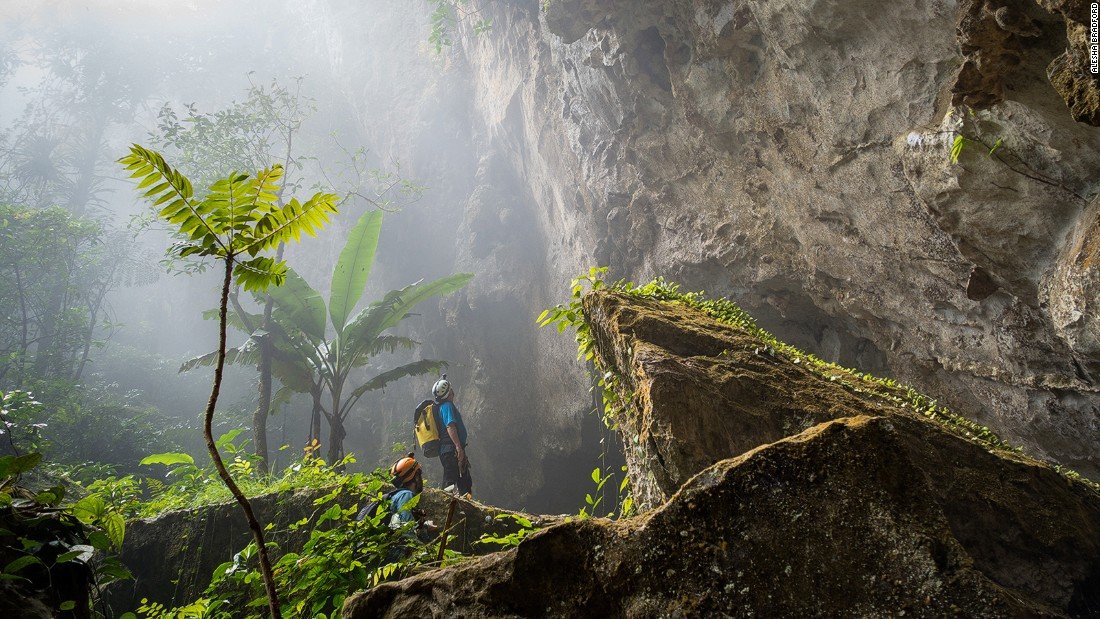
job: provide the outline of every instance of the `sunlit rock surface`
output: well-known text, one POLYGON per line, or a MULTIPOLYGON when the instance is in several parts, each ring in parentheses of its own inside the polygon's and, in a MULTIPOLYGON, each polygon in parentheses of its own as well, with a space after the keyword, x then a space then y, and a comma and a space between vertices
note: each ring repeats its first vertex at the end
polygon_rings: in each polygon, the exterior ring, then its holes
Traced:
MULTIPOLYGON (((472 461, 485 498, 504 504, 541 504, 571 488, 546 486, 561 473, 580 478, 599 446, 581 441, 587 386, 567 341, 530 324, 536 313, 564 297, 569 278, 593 263, 611 265, 613 275, 639 280, 662 274, 692 287, 732 296, 780 337, 827 358, 909 382, 994 427, 1036 455, 1051 457, 1093 476, 1100 474, 1100 365, 1093 246, 1096 212, 1087 208, 1100 173, 1100 133, 1094 128, 1096 79, 1081 72, 1083 3, 1027 0, 895 3, 861 0, 697 2, 566 0, 470 3, 477 15, 458 24, 457 43, 437 56, 424 43, 427 26, 410 24, 408 2, 355 3, 315 1, 307 14, 325 25, 323 45, 361 127, 384 157, 400 157, 413 176, 434 179, 424 201, 391 220, 402 248, 423 244, 479 276, 460 297, 445 302, 446 319, 424 337, 433 352, 450 357, 472 427, 472 461), (969 138, 957 165, 948 160, 957 129, 969 138), (505 474, 478 463, 501 457, 517 461, 505 474), (472 22, 491 18, 492 32, 474 36, 472 22)), ((423 259, 403 254, 397 262, 413 266, 423 259)))
POLYGON ((684 308, 600 293, 586 298, 586 315, 592 316, 601 358, 620 359, 612 372, 630 374, 637 394, 619 420, 626 443, 654 444, 627 460, 646 498, 669 492, 668 501, 645 515, 616 522, 601 519, 560 523, 528 538, 515 549, 374 588, 348 599, 343 616, 354 619, 409 616, 513 617, 762 616, 894 616, 945 617, 1089 616, 1100 608, 1100 492, 1034 460, 990 446, 879 397, 861 393, 780 356, 753 352, 765 344, 684 308), (730 458, 746 444, 775 440, 730 458), (725 408, 725 425, 715 418, 725 408))

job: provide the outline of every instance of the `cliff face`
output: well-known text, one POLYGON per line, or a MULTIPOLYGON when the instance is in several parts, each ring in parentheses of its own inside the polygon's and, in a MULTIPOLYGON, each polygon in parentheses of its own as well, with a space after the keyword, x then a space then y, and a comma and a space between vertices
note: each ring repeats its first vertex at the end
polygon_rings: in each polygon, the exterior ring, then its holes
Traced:
POLYGON ((696 310, 612 293, 586 298, 586 315, 596 335, 597 354, 633 395, 619 418, 636 494, 657 508, 639 517, 613 522, 601 519, 560 523, 529 537, 516 548, 382 586, 347 599, 344 617, 455 616, 473 617, 800 616, 1034 617, 1092 616, 1100 606, 1100 495, 1094 487, 1068 478, 1048 466, 978 439, 963 429, 931 419, 891 399, 892 392, 807 369, 805 359, 766 352, 770 345, 747 332, 716 322, 696 310))
MULTIPOLYGON (((432 351, 457 361, 453 373, 472 422, 474 466, 504 451, 520 464, 506 475, 481 467, 485 496, 508 505, 537 500, 558 463, 584 460, 578 421, 588 407, 584 375, 570 363, 572 348, 553 334, 535 331, 530 318, 563 296, 569 277, 592 264, 610 264, 613 275, 642 280, 659 274, 736 299, 780 337, 830 359, 907 381, 987 423, 1033 452, 1100 475, 1100 314, 1097 310, 1100 218, 1092 197, 1100 167, 1095 78, 1085 73, 1086 2, 1040 0, 887 3, 868 0, 682 1, 568 0, 472 3, 478 17, 494 20, 490 34, 473 35, 470 19, 457 24, 458 43, 438 57, 422 48, 426 32, 403 1, 359 6, 316 1, 307 12, 327 29, 323 45, 367 136, 383 156, 400 157, 411 175, 434 180, 423 204, 400 215, 398 243, 430 244, 445 258, 432 262, 479 273, 465 294, 444 303, 445 319, 427 328, 432 351), (967 136, 957 165, 949 160, 952 143, 957 135, 967 136)), ((400 257, 403 267, 421 259, 400 257)))

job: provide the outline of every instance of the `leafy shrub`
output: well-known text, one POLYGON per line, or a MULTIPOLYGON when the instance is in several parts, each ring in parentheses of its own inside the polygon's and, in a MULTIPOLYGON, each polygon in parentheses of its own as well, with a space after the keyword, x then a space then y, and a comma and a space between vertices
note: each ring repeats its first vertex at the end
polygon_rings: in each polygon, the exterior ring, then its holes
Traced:
MULTIPOLYGON (((307 456, 298 468, 268 486, 288 491, 288 484, 331 485, 333 490, 314 501, 321 514, 314 520, 307 518, 291 524, 290 531, 310 527, 310 536, 299 552, 284 552, 275 563, 273 570, 281 596, 281 611, 285 616, 338 618, 345 598, 353 592, 404 576, 415 568, 433 565, 436 560, 435 544, 422 542, 413 533, 414 521, 395 531, 388 526, 388 516, 383 509, 373 517, 358 522, 355 518, 360 506, 381 498, 387 476, 381 469, 370 475, 342 473, 319 460, 307 456), (354 497, 354 504, 343 508, 336 499, 354 497)), ((250 543, 231 560, 215 569, 210 584, 201 598, 183 607, 167 608, 158 603, 145 601, 135 612, 123 616, 128 618, 161 619, 195 617, 225 618, 232 617, 258 618, 264 616, 267 602, 257 564, 255 543, 250 543)), ((446 560, 455 560, 460 555, 448 551, 446 560)), ((274 543, 269 544, 272 554, 280 554, 274 543)))
POLYGON ((102 498, 91 495, 69 505, 62 505, 66 494, 64 486, 56 485, 37 491, 20 485, 21 476, 36 469, 42 459, 40 452, 0 457, 0 564, 3 568, 0 577, 29 597, 36 597, 53 608, 54 612, 73 611, 80 616, 87 613, 76 611, 81 606, 90 610, 99 589, 117 580, 132 578, 118 557, 125 537, 125 522, 121 514, 102 498))

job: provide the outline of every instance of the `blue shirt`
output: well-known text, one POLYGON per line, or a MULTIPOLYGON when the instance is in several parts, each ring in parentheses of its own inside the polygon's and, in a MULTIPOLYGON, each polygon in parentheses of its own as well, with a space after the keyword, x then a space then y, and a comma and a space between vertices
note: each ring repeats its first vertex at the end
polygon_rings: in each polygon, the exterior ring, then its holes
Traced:
MULTIPOLYGON (((440 422, 444 430, 452 424, 456 426, 459 439, 464 448, 467 442, 467 431, 465 427, 460 413, 457 406, 450 400, 442 402, 439 406, 440 422)), ((446 437, 441 437, 440 446, 440 454, 450 453, 456 450, 448 432, 446 437)))
POLYGON ((401 509, 413 498, 414 494, 411 490, 403 489, 394 493, 390 498, 390 510, 393 514, 390 519, 389 526, 395 529, 399 528, 406 523, 412 520, 413 517, 410 509, 401 509))

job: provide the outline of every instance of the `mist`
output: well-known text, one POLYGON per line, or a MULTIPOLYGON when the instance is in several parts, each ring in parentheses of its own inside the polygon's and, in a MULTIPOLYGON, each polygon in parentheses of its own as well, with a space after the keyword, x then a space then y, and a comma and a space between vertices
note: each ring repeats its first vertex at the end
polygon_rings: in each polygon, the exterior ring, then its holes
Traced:
MULTIPOLYGON (((0 118, 2 202, 42 208, 58 206, 102 226, 97 269, 111 268, 91 329, 89 353, 75 384, 129 410, 155 443, 49 455, 72 464, 99 462, 118 474, 151 472, 136 461, 151 452, 181 450, 204 458, 199 419, 209 389, 210 367, 178 372, 181 363, 216 349, 216 321, 203 320, 203 312, 216 308, 219 277, 210 264, 167 259, 165 251, 174 241, 116 162, 135 143, 157 148, 184 173, 211 180, 217 164, 235 164, 216 136, 204 143, 197 130, 189 147, 165 138, 170 118, 178 132, 226 113, 257 114, 257 99, 279 93, 293 102, 293 129, 253 121, 249 157, 258 166, 289 162, 286 182, 302 195, 321 189, 341 195, 340 212, 318 238, 286 248, 287 263, 327 299, 333 266, 353 224, 366 211, 382 209, 385 221, 373 271, 360 307, 388 290, 464 270, 475 273, 474 286, 497 287, 499 282, 478 282, 478 256, 489 256, 502 239, 529 236, 533 221, 516 211, 516 195, 491 196, 494 233, 470 232, 464 205, 486 171, 472 154, 473 129, 466 124, 472 92, 461 92, 450 49, 433 50, 427 11, 403 11, 393 2, 357 10, 358 27, 348 29, 336 10, 322 2, 19 2, 6 4, 0 16, 0 118)), ((464 341, 463 311, 481 313, 478 323, 494 325, 495 350, 506 353, 533 346, 535 311, 507 304, 471 308, 465 292, 421 305, 393 334, 420 342, 417 350, 382 355, 356 374, 361 382, 371 373, 422 357, 444 360, 471 427, 473 466, 484 469, 478 493, 505 506, 569 512, 582 500, 588 471, 615 449, 593 414, 590 394, 576 393, 566 415, 580 423, 568 436, 527 436, 522 430, 529 417, 547 414, 531 367, 498 359, 498 367, 474 372, 464 341), (502 390, 524 409, 500 411, 502 390), (588 456, 576 461, 577 440, 587 445, 588 456)), ((362 398, 348 418, 345 450, 356 457, 353 471, 385 466, 411 447, 411 408, 429 394, 435 375, 405 378, 362 398)), ((310 435, 310 398, 301 392, 281 399, 269 420, 267 432, 275 471, 299 459, 310 435)), ((219 433, 248 427, 257 399, 256 369, 230 365, 215 421, 219 433)), ((80 440, 70 437, 56 443, 56 450, 71 449, 80 440)), ((248 334, 230 333, 230 346, 243 344, 248 334)), ((63 431, 46 421, 45 435, 63 431)), ((428 468, 437 482, 442 471, 428 468)))

